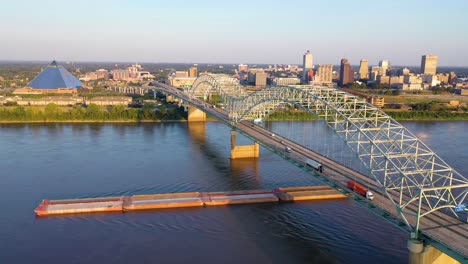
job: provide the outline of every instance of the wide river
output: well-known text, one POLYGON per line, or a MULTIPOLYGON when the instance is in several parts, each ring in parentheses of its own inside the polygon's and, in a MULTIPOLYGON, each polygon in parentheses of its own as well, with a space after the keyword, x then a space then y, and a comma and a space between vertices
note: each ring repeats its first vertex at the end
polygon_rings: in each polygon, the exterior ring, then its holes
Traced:
MULTIPOLYGON (((42 199, 56 199, 195 191, 217 191, 259 189, 321 184, 313 177, 262 147, 259 160, 229 160, 230 129, 221 123, 211 122, 204 124, 171 123, 141 124, 0 124, 0 263, 406 263, 408 256, 406 245, 408 235, 350 200, 334 200, 314 202, 276 203, 173 209, 105 214, 89 214, 54 217, 36 217, 33 211, 42 199)), ((468 121, 451 122, 401 122, 463 175, 467 175, 468 121)), ((294 139, 358 170, 365 169, 322 122, 275 122, 263 124, 277 133, 294 139)), ((238 136, 238 142, 243 144, 251 143, 245 138, 238 136)))

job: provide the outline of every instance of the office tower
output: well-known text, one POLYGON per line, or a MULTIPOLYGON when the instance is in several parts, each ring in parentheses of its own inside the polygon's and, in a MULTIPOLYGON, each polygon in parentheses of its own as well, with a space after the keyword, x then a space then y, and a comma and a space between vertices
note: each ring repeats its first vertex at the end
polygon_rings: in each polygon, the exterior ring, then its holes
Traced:
POLYGON ((387 60, 382 60, 379 63, 380 68, 381 66, 381 72, 378 74, 385 76, 386 76, 388 72, 390 69, 390 62, 387 60))
POLYGON ((189 70, 188 76, 191 77, 197 77, 198 75, 197 67, 191 67, 189 70))
POLYGON ((435 55, 423 55, 421 61, 421 74, 426 74, 435 75, 436 73, 438 57, 435 55))
POLYGON ((331 64, 323 65, 319 64, 318 69, 317 79, 322 83, 332 83, 333 75, 333 65, 331 64))
POLYGON ((359 72, 359 79, 368 79, 369 77, 369 71, 368 60, 366 59, 361 59, 360 63, 359 72))
POLYGON ((308 49, 307 51, 303 56, 303 78, 302 78, 304 83, 307 83, 307 75, 309 70, 313 68, 313 58, 312 54, 308 49))
POLYGON ((255 74, 255 86, 265 86, 267 83, 267 73, 263 72, 258 72, 256 73, 255 74))
POLYGON ((381 71, 381 67, 377 66, 373 66, 371 67, 370 80, 372 81, 376 81, 377 79, 377 77, 381 71))
POLYGON ((340 72, 340 77, 339 84, 340 86, 344 86, 350 83, 353 83, 354 81, 354 70, 352 66, 351 66, 346 58, 343 58, 341 61, 340 72))

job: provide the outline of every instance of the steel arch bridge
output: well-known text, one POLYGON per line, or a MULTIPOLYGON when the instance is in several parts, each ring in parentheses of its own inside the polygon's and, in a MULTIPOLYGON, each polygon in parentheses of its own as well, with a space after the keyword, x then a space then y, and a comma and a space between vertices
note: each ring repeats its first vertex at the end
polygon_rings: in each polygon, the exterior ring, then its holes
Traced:
POLYGON ((221 95, 233 125, 242 120, 266 117, 284 104, 291 104, 299 107, 313 114, 327 124, 351 149, 368 169, 372 178, 380 185, 382 191, 391 202, 408 228, 418 235, 420 219, 439 210, 459 218, 467 212, 460 213, 458 209, 468 201, 468 179, 457 172, 415 136, 396 121, 374 106, 367 103, 355 96, 334 88, 318 86, 278 86, 268 88, 249 94, 243 90, 238 81, 224 75, 201 75, 188 92, 191 97, 205 96, 210 93, 217 93, 221 95), (409 210, 409 206, 416 206, 417 212, 409 210))
POLYGON ((247 91, 243 88, 238 80, 227 75, 221 74, 201 74, 195 81, 191 87, 188 91, 190 97, 202 97, 206 98, 212 94, 216 94, 220 96, 223 102, 229 102, 238 98, 241 97, 247 96, 247 91))

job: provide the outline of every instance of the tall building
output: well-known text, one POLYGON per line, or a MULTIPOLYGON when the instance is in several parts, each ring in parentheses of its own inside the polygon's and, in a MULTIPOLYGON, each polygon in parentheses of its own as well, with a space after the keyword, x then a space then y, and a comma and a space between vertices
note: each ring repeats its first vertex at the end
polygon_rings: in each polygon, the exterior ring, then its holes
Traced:
POLYGON ((341 61, 340 72, 340 77, 339 84, 340 86, 344 86, 350 83, 353 83, 354 81, 354 70, 352 66, 351 66, 346 58, 343 58, 341 61))
POLYGON ((263 72, 258 72, 256 73, 255 74, 255 86, 266 86, 267 84, 267 73, 263 72))
POLYGON ((421 61, 421 74, 426 74, 435 75, 436 73, 437 66, 438 56, 434 55, 423 55, 421 61))
POLYGON ((370 80, 372 81, 376 81, 377 79, 377 77, 381 71, 381 67, 377 66, 372 66, 371 69, 370 76, 370 80))
POLYGON ((358 75, 359 73, 359 79, 369 79, 369 71, 368 60, 366 59, 361 59, 360 64, 359 70, 358 75))
POLYGON ((191 77, 196 77, 198 76, 198 72, 197 67, 191 67, 189 70, 188 76, 191 77))
POLYGON ((390 62, 387 60, 382 60, 379 63, 380 68, 381 66, 381 72, 378 74, 385 76, 386 76, 388 72, 390 69, 390 62))
POLYGON ((303 56, 303 78, 302 78, 304 83, 307 83, 307 75, 309 70, 313 68, 313 58, 312 54, 308 49, 307 51, 303 56))
POLYGON ((332 83, 333 75, 333 65, 331 64, 323 65, 319 64, 318 69, 317 79, 322 83, 328 83, 326 84, 332 83))

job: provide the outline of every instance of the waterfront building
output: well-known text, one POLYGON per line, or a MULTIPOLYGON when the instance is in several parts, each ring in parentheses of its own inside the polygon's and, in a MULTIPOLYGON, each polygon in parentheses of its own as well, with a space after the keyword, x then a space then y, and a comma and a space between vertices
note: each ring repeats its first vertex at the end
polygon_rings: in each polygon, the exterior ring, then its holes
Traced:
POLYGON ((302 79, 304 83, 307 83, 308 81, 307 79, 308 71, 313 68, 313 57, 312 53, 308 50, 307 51, 303 56, 303 77, 302 79))
POLYGON ((369 77, 369 71, 368 60, 366 59, 361 59, 360 63, 359 72, 358 70, 359 79, 368 79, 369 77))
POLYGON ((340 71, 340 75, 339 84, 340 86, 344 86, 350 83, 353 83, 354 81, 354 70, 352 66, 351 66, 346 58, 344 58, 341 60, 340 71))
POLYGON ((62 66, 60 65, 54 60, 53 62, 48 65, 45 69, 30 82, 27 86, 34 89, 53 89, 62 88, 75 89, 83 85, 80 81, 62 66))
POLYGON ((438 56, 434 55, 423 55, 421 61, 421 74, 435 75, 436 73, 437 68, 438 56))
POLYGON ((16 94, 29 94, 58 93, 77 93, 77 88, 84 85, 74 76, 62 66, 60 65, 54 60, 25 87, 17 89, 13 92, 16 94))

